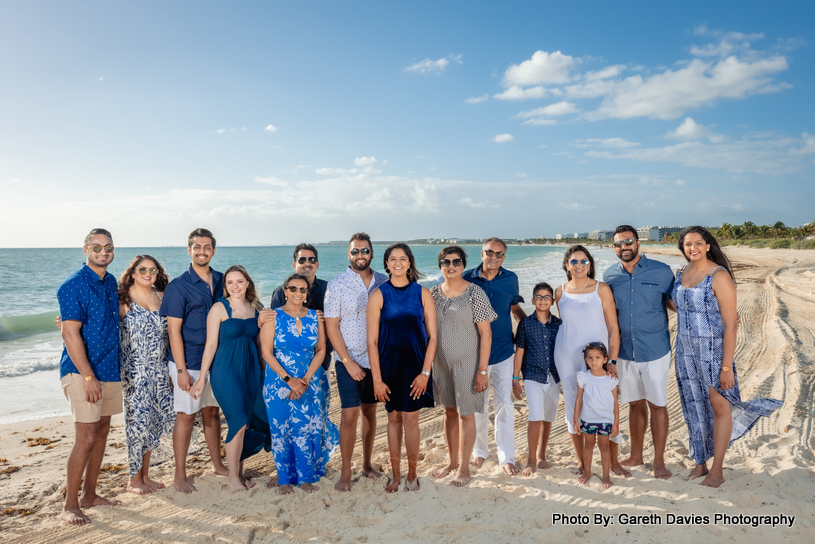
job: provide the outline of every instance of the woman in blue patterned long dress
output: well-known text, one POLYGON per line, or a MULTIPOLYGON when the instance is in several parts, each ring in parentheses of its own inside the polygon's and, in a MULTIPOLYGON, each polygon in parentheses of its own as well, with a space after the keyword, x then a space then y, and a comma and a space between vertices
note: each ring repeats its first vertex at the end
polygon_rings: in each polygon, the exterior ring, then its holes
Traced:
POLYGON ((120 277, 119 288, 120 316, 120 349, 119 353, 124 407, 129 476, 127 491, 139 495, 149 494, 165 486, 148 478, 151 452, 159 446, 161 437, 172 432, 175 419, 172 388, 166 362, 168 348, 167 319, 160 316, 161 294, 169 281, 167 275, 157 260, 148 255, 137 255, 120 277))
POLYGON ((327 462, 338 446, 339 434, 337 426, 327 418, 328 402, 323 384, 325 371, 322 367, 325 351, 326 337, 323 323, 319 321, 315 310, 308 309, 304 305, 309 286, 305 276, 293 273, 285 280, 283 287, 287 302, 276 310, 275 321, 264 323, 260 334, 263 359, 267 362, 263 390, 263 395, 272 438, 272 444, 280 494, 291 494, 293 484, 308 493, 318 490, 314 483, 324 476, 327 462))
POLYGON ((736 289, 730 264, 714 237, 705 228, 696 226, 685 229, 678 237, 678 246, 690 264, 679 270, 672 295, 678 315, 675 367, 683 414, 688 426, 690 456, 697 464, 687 479, 705 476, 702 485, 717 487, 723 483, 723 462, 727 449, 732 442, 747 433, 761 416, 768 416, 782 405, 781 401, 773 399, 760 399, 748 402, 741 400, 734 360, 736 345, 737 312, 736 307, 736 289), (706 463, 712 456, 713 462, 709 471, 706 463))
POLYGON ((213 393, 227 421, 228 431, 225 443, 230 488, 233 493, 246 490, 254 486, 253 482, 245 477, 243 471, 244 460, 258 452, 265 446, 269 449, 268 430, 259 400, 261 384, 261 366, 256 343, 259 331, 257 320, 258 310, 262 309, 251 278, 241 265, 233 265, 226 270, 223 277, 224 297, 213 305, 207 317, 207 341, 203 355, 200 375, 190 390, 190 394, 196 399, 203 391, 208 373, 213 393))
POLYGON ((388 414, 388 445, 393 473, 385 489, 390 493, 397 491, 401 482, 401 449, 403 430, 408 462, 408 471, 404 490, 415 491, 419 489, 417 470, 420 441, 419 412, 421 408, 434 406, 432 384, 429 380, 437 346, 436 307, 430 291, 417 283, 420 275, 410 248, 404 242, 388 246, 384 254, 384 264, 390 280, 370 295, 366 312, 368 351, 375 397, 384 404, 388 414))

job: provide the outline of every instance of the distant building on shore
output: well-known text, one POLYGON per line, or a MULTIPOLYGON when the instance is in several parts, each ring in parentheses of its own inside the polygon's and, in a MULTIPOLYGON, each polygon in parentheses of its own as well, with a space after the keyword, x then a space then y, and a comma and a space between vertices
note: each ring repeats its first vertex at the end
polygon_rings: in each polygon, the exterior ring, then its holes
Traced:
POLYGON ((559 240, 568 239, 583 239, 588 238, 589 234, 588 232, 567 233, 556 234, 555 239, 559 240))
POLYGON ((614 231, 601 230, 597 229, 599 230, 594 230, 588 233, 588 240, 604 241, 613 239, 614 231))
POLYGON ((682 226, 648 226, 644 227, 641 227, 636 230, 640 240, 661 241, 668 235, 682 231, 686 227, 682 226))

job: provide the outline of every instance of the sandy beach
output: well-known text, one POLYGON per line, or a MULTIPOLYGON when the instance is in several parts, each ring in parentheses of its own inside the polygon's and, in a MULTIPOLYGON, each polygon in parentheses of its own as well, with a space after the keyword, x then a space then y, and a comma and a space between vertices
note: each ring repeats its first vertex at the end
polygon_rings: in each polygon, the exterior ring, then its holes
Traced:
MULTIPOLYGON (((561 413, 553 428, 548 457, 554 468, 539 470, 531 477, 508 477, 497 464, 494 451, 466 489, 449 487, 452 475, 438 481, 431 476, 432 469, 446 460, 443 432, 443 408, 423 411, 419 493, 384 493, 385 480, 358 479, 350 493, 337 493, 332 488, 339 475, 340 459, 337 451, 317 493, 281 496, 264 485, 275 475, 272 454, 259 454, 247 462, 248 474, 260 484, 248 492, 230 494, 225 478, 212 475, 205 447, 189 459, 190 474, 199 492, 186 496, 170 488, 142 497, 126 493, 126 454, 122 416, 114 417, 100 484, 100 493, 123 501, 122 506, 87 509, 93 524, 81 528, 67 527, 56 518, 63 503, 66 458, 73 442, 73 426, 70 416, 0 426, 0 540, 7 542, 179 542, 260 543, 283 542, 402 542, 429 541, 457 543, 538 541, 583 542, 600 537, 605 542, 701 542, 713 539, 740 542, 808 542, 815 523, 815 431, 813 427, 813 362, 815 358, 815 251, 767 250, 732 247, 726 249, 736 267, 740 319, 736 361, 743 398, 783 398, 784 406, 732 446, 725 461, 725 483, 716 490, 683 480, 694 464, 687 456, 687 434, 673 373, 668 384, 670 428, 665 458, 674 476, 666 481, 653 478, 650 464, 633 468, 631 478, 612 477, 615 486, 604 491, 599 477, 581 486, 569 469, 573 466, 572 446, 561 413), (757 520, 738 516, 776 516, 777 526, 750 523, 757 520), (717 523, 716 514, 728 515, 735 524, 717 523)), ((526 465, 526 401, 516 401, 516 443, 519 467, 526 465)), ((388 471, 385 411, 381 408, 373 463, 388 471)), ((169 485, 174 467, 171 460, 152 468, 150 476, 169 485)), ((627 408, 621 406, 622 457, 628 452, 627 408)), ((334 389, 330 417, 339 422, 339 400, 334 389)), ((643 248, 647 253, 680 255, 675 248, 643 248)), ((653 457, 649 431, 646 435, 646 463, 653 457)), ((599 471, 599 454, 594 454, 595 472, 599 471)))

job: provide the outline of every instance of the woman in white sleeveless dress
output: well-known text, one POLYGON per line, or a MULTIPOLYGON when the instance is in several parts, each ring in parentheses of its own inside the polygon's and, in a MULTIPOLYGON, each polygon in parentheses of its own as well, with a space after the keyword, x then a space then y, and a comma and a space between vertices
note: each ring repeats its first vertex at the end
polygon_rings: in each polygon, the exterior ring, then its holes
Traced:
MULTIPOLYGON (((614 298, 608 285, 594 279, 595 273, 594 259, 583 245, 573 245, 565 253, 563 267, 569 281, 557 288, 555 294, 559 315, 563 323, 559 330, 555 345, 555 363, 561 379, 565 406, 565 418, 577 458, 576 473, 583 471, 583 438, 580 430, 573 427, 574 408, 577 391, 576 372, 586 370, 582 349, 590 342, 601 342, 608 346, 609 358, 609 372, 616 378, 616 359, 619 351, 620 337, 614 298)), ((612 461, 611 469, 616 475, 631 476, 618 462, 618 445, 621 439, 619 434, 611 439, 610 450, 612 461)))

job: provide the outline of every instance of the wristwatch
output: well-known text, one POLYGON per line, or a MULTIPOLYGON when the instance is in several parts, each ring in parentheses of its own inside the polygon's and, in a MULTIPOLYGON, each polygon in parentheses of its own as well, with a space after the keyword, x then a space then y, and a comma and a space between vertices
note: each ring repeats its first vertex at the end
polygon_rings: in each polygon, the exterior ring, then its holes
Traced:
POLYGON ((613 359, 612 359, 608 361, 610 362, 609 363, 615 366, 617 365, 617 360, 613 359))
POLYGON ((184 368, 178 368, 177 370, 178 374, 179 374, 183 373, 186 369, 184 368))
POLYGON ((341 364, 346 364, 349 360, 349 358, 345 357, 347 358, 343 358, 341 362, 343 363, 341 364))
POLYGON ((89 376, 85 376, 84 379, 86 381, 91 381, 91 380, 93 376, 91 375, 87 375, 89 376))
POLYGON ((425 376, 429 377, 431 373, 432 372, 423 370, 422 372, 421 370, 421 374, 425 375, 425 376))
POLYGON ((288 383, 290 380, 291 378, 288 374, 282 378, 284 382, 288 383))
POLYGON ((479 370, 478 373, 482 375, 486 375, 489 373, 485 370, 479 370))

